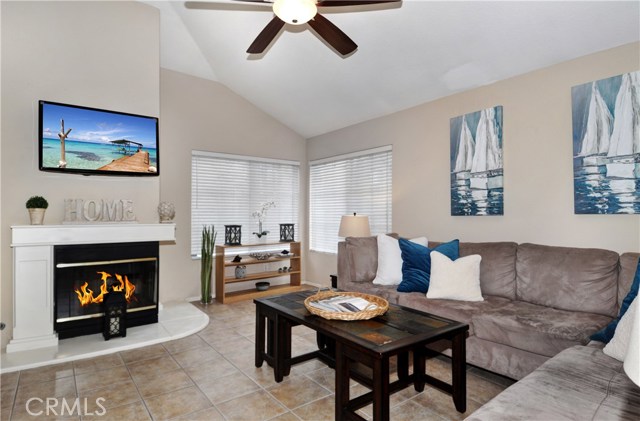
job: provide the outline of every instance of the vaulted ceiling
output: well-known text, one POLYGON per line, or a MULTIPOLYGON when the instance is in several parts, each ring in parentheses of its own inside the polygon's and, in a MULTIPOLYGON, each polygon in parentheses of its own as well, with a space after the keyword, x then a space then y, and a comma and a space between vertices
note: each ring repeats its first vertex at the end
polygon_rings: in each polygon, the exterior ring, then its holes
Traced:
POLYGON ((323 8, 320 12, 360 46, 352 55, 342 57, 305 26, 287 25, 262 55, 250 55, 246 53, 248 47, 273 16, 270 6, 224 0, 212 0, 208 2, 145 2, 161 10, 161 65, 166 68, 220 82, 303 136, 308 138, 453 94, 585 55, 640 40, 640 1, 516 1, 510 2, 405 0, 400 3, 378 5, 323 8))

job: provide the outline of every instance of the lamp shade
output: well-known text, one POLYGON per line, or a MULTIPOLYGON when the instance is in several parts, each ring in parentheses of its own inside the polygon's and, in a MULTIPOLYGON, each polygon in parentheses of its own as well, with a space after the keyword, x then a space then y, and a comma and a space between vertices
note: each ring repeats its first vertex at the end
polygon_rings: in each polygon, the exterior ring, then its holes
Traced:
POLYGON ((633 319, 633 323, 626 356, 624 360, 624 370, 629 378, 635 383, 640 386, 640 311, 636 303, 635 313, 633 319))
POLYGON ((338 236, 341 237, 365 237, 371 235, 370 230, 369 220, 368 216, 364 215, 356 215, 355 213, 352 215, 348 215, 342 216, 338 236))

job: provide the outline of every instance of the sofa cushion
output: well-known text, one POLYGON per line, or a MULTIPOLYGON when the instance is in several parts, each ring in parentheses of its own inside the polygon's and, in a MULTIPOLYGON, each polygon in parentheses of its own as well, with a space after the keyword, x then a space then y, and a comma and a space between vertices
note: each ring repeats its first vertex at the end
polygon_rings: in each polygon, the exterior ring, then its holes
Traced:
POLYGON ((607 343, 609 343, 617 332, 619 323, 630 307, 631 304, 635 299, 640 288, 640 263, 639 263, 631 286, 621 303, 619 312, 617 317, 614 319, 605 327, 591 336, 591 339, 607 343))
POLYGON ((622 371, 622 363, 607 356, 598 348, 583 346, 577 346, 566 350, 546 362, 535 371, 505 390, 466 419, 472 421, 550 420, 558 421, 563 420, 636 420, 640 411, 640 390, 622 371))
POLYGON ((454 260, 459 257, 459 240, 456 239, 449 242, 438 245, 434 249, 414 243, 405 239, 400 239, 399 242, 403 262, 402 269, 402 280, 397 289, 400 292, 421 292, 425 294, 428 290, 430 278, 431 266, 431 262, 430 253, 435 250, 454 260))
POLYGON ((640 253, 625 253, 620 256, 619 263, 618 286, 618 309, 622 306, 623 301, 628 294, 635 277, 640 258, 640 253))
POLYGON ((377 256, 378 258, 377 238, 373 236, 371 237, 347 237, 345 240, 350 269, 350 280, 353 282, 365 282, 370 283, 375 277, 377 269, 377 256))
POLYGON ((484 301, 473 302, 442 299, 427 299, 423 293, 413 292, 415 293, 400 293, 398 297, 398 304, 460 322, 469 324, 469 335, 474 335, 474 330, 471 321, 473 315, 491 310, 498 309, 510 303, 510 300, 501 297, 491 296, 484 296, 484 301))
MULTIPOLYGON (((482 260, 480 266, 480 285, 483 294, 488 295, 499 296, 511 299, 516 299, 516 273, 515 264, 518 245, 514 242, 460 242, 459 247, 459 253, 461 257, 477 254, 481 256, 482 260)), ((430 242, 428 247, 432 248, 441 243, 437 242, 430 242)))
POLYGON ((462 301, 483 301, 480 285, 479 277, 481 256, 475 255, 461 257, 453 261, 446 256, 434 250, 431 254, 431 272, 429 288, 425 296, 430 299, 448 299, 462 301))
POLYGON ((617 298, 618 254, 612 251, 599 249, 556 247, 531 244, 522 244, 518 247, 516 263, 517 300, 565 310, 600 314, 613 317, 617 314, 617 298))
POLYGON ((637 306, 639 299, 636 297, 628 309, 620 319, 615 329, 615 333, 609 342, 603 349, 604 353, 620 361, 624 361, 629 348, 629 344, 632 334, 634 328, 635 314, 637 310, 637 306))
MULTIPOLYGON (((402 265, 403 263, 398 239, 386 234, 378 234, 377 239, 378 255, 376 276, 373 280, 373 283, 379 285, 396 285, 400 283, 402 279, 402 265)), ((427 237, 419 237, 408 240, 426 247, 428 242, 427 237)))
POLYGON ((490 242, 486 243, 460 243, 460 255, 465 256, 479 254, 482 258, 480 266, 480 283, 481 289, 484 295, 488 295, 499 296, 511 299, 515 299, 516 295, 516 274, 515 265, 517 248, 517 244, 512 242, 490 242))
POLYGON ((587 344, 591 334, 610 321, 611 317, 598 314, 561 310, 520 301, 512 301, 506 305, 496 309, 473 315, 472 322, 476 336, 479 338, 548 356, 553 356, 564 349, 576 345, 587 344))

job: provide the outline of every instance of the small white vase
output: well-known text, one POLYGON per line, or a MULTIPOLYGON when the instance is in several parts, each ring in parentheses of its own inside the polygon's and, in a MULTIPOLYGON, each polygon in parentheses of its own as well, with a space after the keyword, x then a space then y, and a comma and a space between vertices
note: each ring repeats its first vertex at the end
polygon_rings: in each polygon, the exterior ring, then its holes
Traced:
POLYGON ((45 213, 46 209, 44 208, 29 208, 30 221, 31 225, 42 225, 43 223, 45 213))

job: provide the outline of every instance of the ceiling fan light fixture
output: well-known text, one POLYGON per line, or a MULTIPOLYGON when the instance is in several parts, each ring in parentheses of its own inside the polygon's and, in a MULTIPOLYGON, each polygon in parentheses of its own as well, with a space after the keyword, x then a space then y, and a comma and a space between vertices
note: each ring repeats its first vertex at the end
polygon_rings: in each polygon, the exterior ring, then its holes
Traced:
POLYGON ((316 0, 276 0, 273 4, 273 10, 276 16, 286 23, 297 25, 301 25, 306 23, 314 17, 317 13, 316 0))

